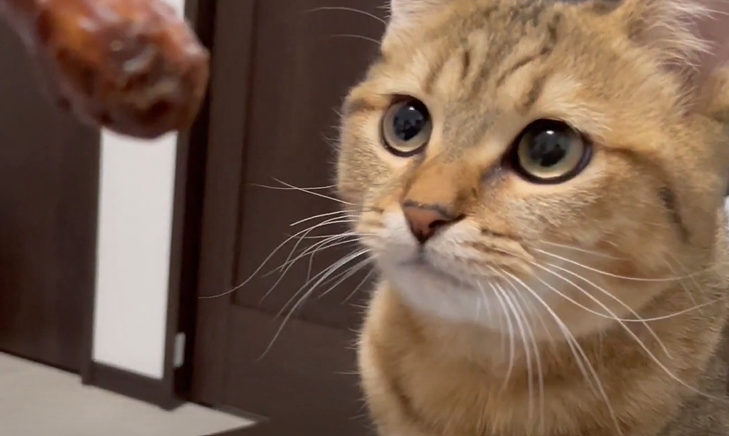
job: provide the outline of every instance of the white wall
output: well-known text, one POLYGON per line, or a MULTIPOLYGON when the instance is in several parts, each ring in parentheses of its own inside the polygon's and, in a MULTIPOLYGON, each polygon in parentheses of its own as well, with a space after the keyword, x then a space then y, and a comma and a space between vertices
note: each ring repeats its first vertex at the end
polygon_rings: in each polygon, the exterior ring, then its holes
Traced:
MULTIPOLYGON (((168 288, 177 134, 170 134, 152 142, 123 137, 104 131, 102 137, 100 203, 98 231, 96 294, 94 321, 93 361, 158 379, 163 377, 168 288)), ((182 14, 185 0, 167 0, 182 14)))

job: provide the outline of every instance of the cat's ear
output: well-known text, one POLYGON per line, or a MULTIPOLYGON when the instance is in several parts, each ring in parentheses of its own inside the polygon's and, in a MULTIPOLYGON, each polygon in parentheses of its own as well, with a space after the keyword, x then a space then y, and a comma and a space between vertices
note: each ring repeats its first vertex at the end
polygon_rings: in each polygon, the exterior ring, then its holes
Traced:
POLYGON ((428 15, 437 11, 449 1, 447 0, 390 0, 390 26, 397 28, 407 28, 408 26, 415 25, 428 15))
POLYGON ((630 38, 639 43, 654 48, 667 66, 679 70, 694 87, 700 87, 720 67, 726 66, 729 61, 729 0, 625 0, 615 11, 620 23, 625 26, 630 38))

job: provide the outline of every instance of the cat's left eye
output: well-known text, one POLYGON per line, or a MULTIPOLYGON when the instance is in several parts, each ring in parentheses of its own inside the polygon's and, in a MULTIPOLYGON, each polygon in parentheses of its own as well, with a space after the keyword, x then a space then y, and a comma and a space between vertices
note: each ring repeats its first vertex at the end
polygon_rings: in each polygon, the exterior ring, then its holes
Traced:
POLYGON ((585 168, 591 157, 591 146, 583 135, 565 123, 560 121, 541 119, 532 123, 524 129, 518 138, 512 156, 514 167, 524 178, 537 183, 561 183, 577 175, 585 168))

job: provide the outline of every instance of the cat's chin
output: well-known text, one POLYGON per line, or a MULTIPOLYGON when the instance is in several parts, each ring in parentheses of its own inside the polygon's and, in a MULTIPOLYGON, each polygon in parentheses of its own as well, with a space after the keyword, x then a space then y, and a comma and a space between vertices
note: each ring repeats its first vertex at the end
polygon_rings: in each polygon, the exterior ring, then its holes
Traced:
POLYGON ((458 325, 467 324, 505 335, 519 338, 526 335, 536 340, 553 341, 567 336, 578 337, 606 329, 613 322, 606 316, 594 316, 599 306, 585 310, 574 303, 579 296, 566 297, 569 291, 565 288, 557 292, 558 282, 550 283, 550 276, 526 278, 521 279, 514 274, 507 273, 510 277, 464 275, 452 272, 417 256, 396 257, 384 255, 377 259, 378 268, 389 289, 397 293, 403 303, 415 313, 434 319, 458 325))
POLYGON ((454 276, 425 263, 413 261, 395 264, 380 265, 381 273, 394 290, 400 294, 404 302, 415 311, 450 322, 474 324, 496 330, 503 330, 506 313, 504 308, 505 300, 492 290, 498 284, 494 278, 492 283, 487 277, 482 280, 468 280, 454 276))

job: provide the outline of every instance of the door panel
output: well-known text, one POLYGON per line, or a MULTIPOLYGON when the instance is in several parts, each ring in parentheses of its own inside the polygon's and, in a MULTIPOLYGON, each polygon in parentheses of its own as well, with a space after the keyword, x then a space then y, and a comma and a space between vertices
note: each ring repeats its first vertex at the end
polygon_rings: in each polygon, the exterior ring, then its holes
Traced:
POLYGON ((224 293, 245 282, 236 292, 199 301, 193 387, 193 398, 202 402, 264 416, 273 420, 296 421, 304 434, 356 436, 367 433, 355 372, 354 333, 360 322, 363 301, 371 285, 361 256, 344 265, 340 261, 360 248, 352 241, 330 239, 330 247, 298 260, 283 276, 275 270, 308 248, 346 230, 344 223, 328 225, 324 222, 340 209, 338 203, 330 198, 334 168, 333 145, 341 102, 348 89, 362 76, 378 50, 377 42, 385 28, 382 22, 365 14, 341 10, 315 10, 322 7, 356 8, 382 16, 385 11, 366 0, 302 0, 260 1, 222 0, 217 3, 210 132, 202 235, 199 294, 208 297, 224 293), (319 224, 299 245, 297 253, 290 255, 295 239, 268 258, 291 234, 319 224), (308 193, 287 187, 314 188, 308 193), (341 267, 327 275, 333 265, 341 267))
POLYGON ((358 380, 353 370, 352 353, 352 336, 347 330, 331 328, 314 323, 293 319, 288 324, 287 330, 296 334, 281 334, 273 346, 266 352, 278 327, 266 313, 239 308, 231 317, 230 329, 234 332, 230 338, 229 370, 227 377, 231 385, 227 395, 228 405, 242 411, 250 412, 275 420, 294 420, 302 429, 302 435, 361 435, 368 425, 363 418, 361 395, 356 389, 358 380))
POLYGON ((0 350, 73 371, 79 371, 86 344, 93 295, 95 262, 95 237, 97 206, 99 159, 99 136, 96 130, 85 127, 48 104, 38 91, 19 38, 0 22, 0 56, 2 67, 0 86, 0 218, 0 350))
MULTIPOLYGON (((282 191, 263 188, 258 185, 284 188, 274 178, 298 187, 310 188, 331 185, 334 171, 331 138, 336 138, 337 110, 344 94, 364 72, 377 48, 374 42, 337 35, 362 35, 376 38, 384 26, 372 18, 345 11, 311 11, 322 6, 332 6, 332 1, 314 0, 292 0, 287 2, 258 2, 255 62, 245 163, 245 185, 242 190, 237 270, 239 282, 250 277, 271 252, 289 235, 326 220, 313 219, 293 228, 290 224, 313 216, 334 212, 339 208, 334 201, 295 190, 282 191)), ((279 273, 255 280, 255 285, 235 294, 236 303, 276 313, 292 299, 291 289, 301 295, 310 289, 305 288, 309 258, 297 263, 282 279, 279 273)), ((346 286, 339 287, 320 298, 311 298, 301 308, 300 317, 342 328, 353 325, 359 317, 358 313, 341 305, 353 283, 349 281, 346 286)), ((346 244, 315 256, 312 276, 352 251, 354 245, 346 244)), ((325 225, 308 235, 300 246, 311 246, 316 237, 343 231, 343 227, 325 225)), ((263 271, 269 271, 285 262, 295 243, 281 249, 263 271)), ((313 191, 331 196, 331 189, 313 191)), ((366 0, 353 7, 366 7, 366 0)), ((325 292, 330 286, 323 286, 320 291, 325 292)))

